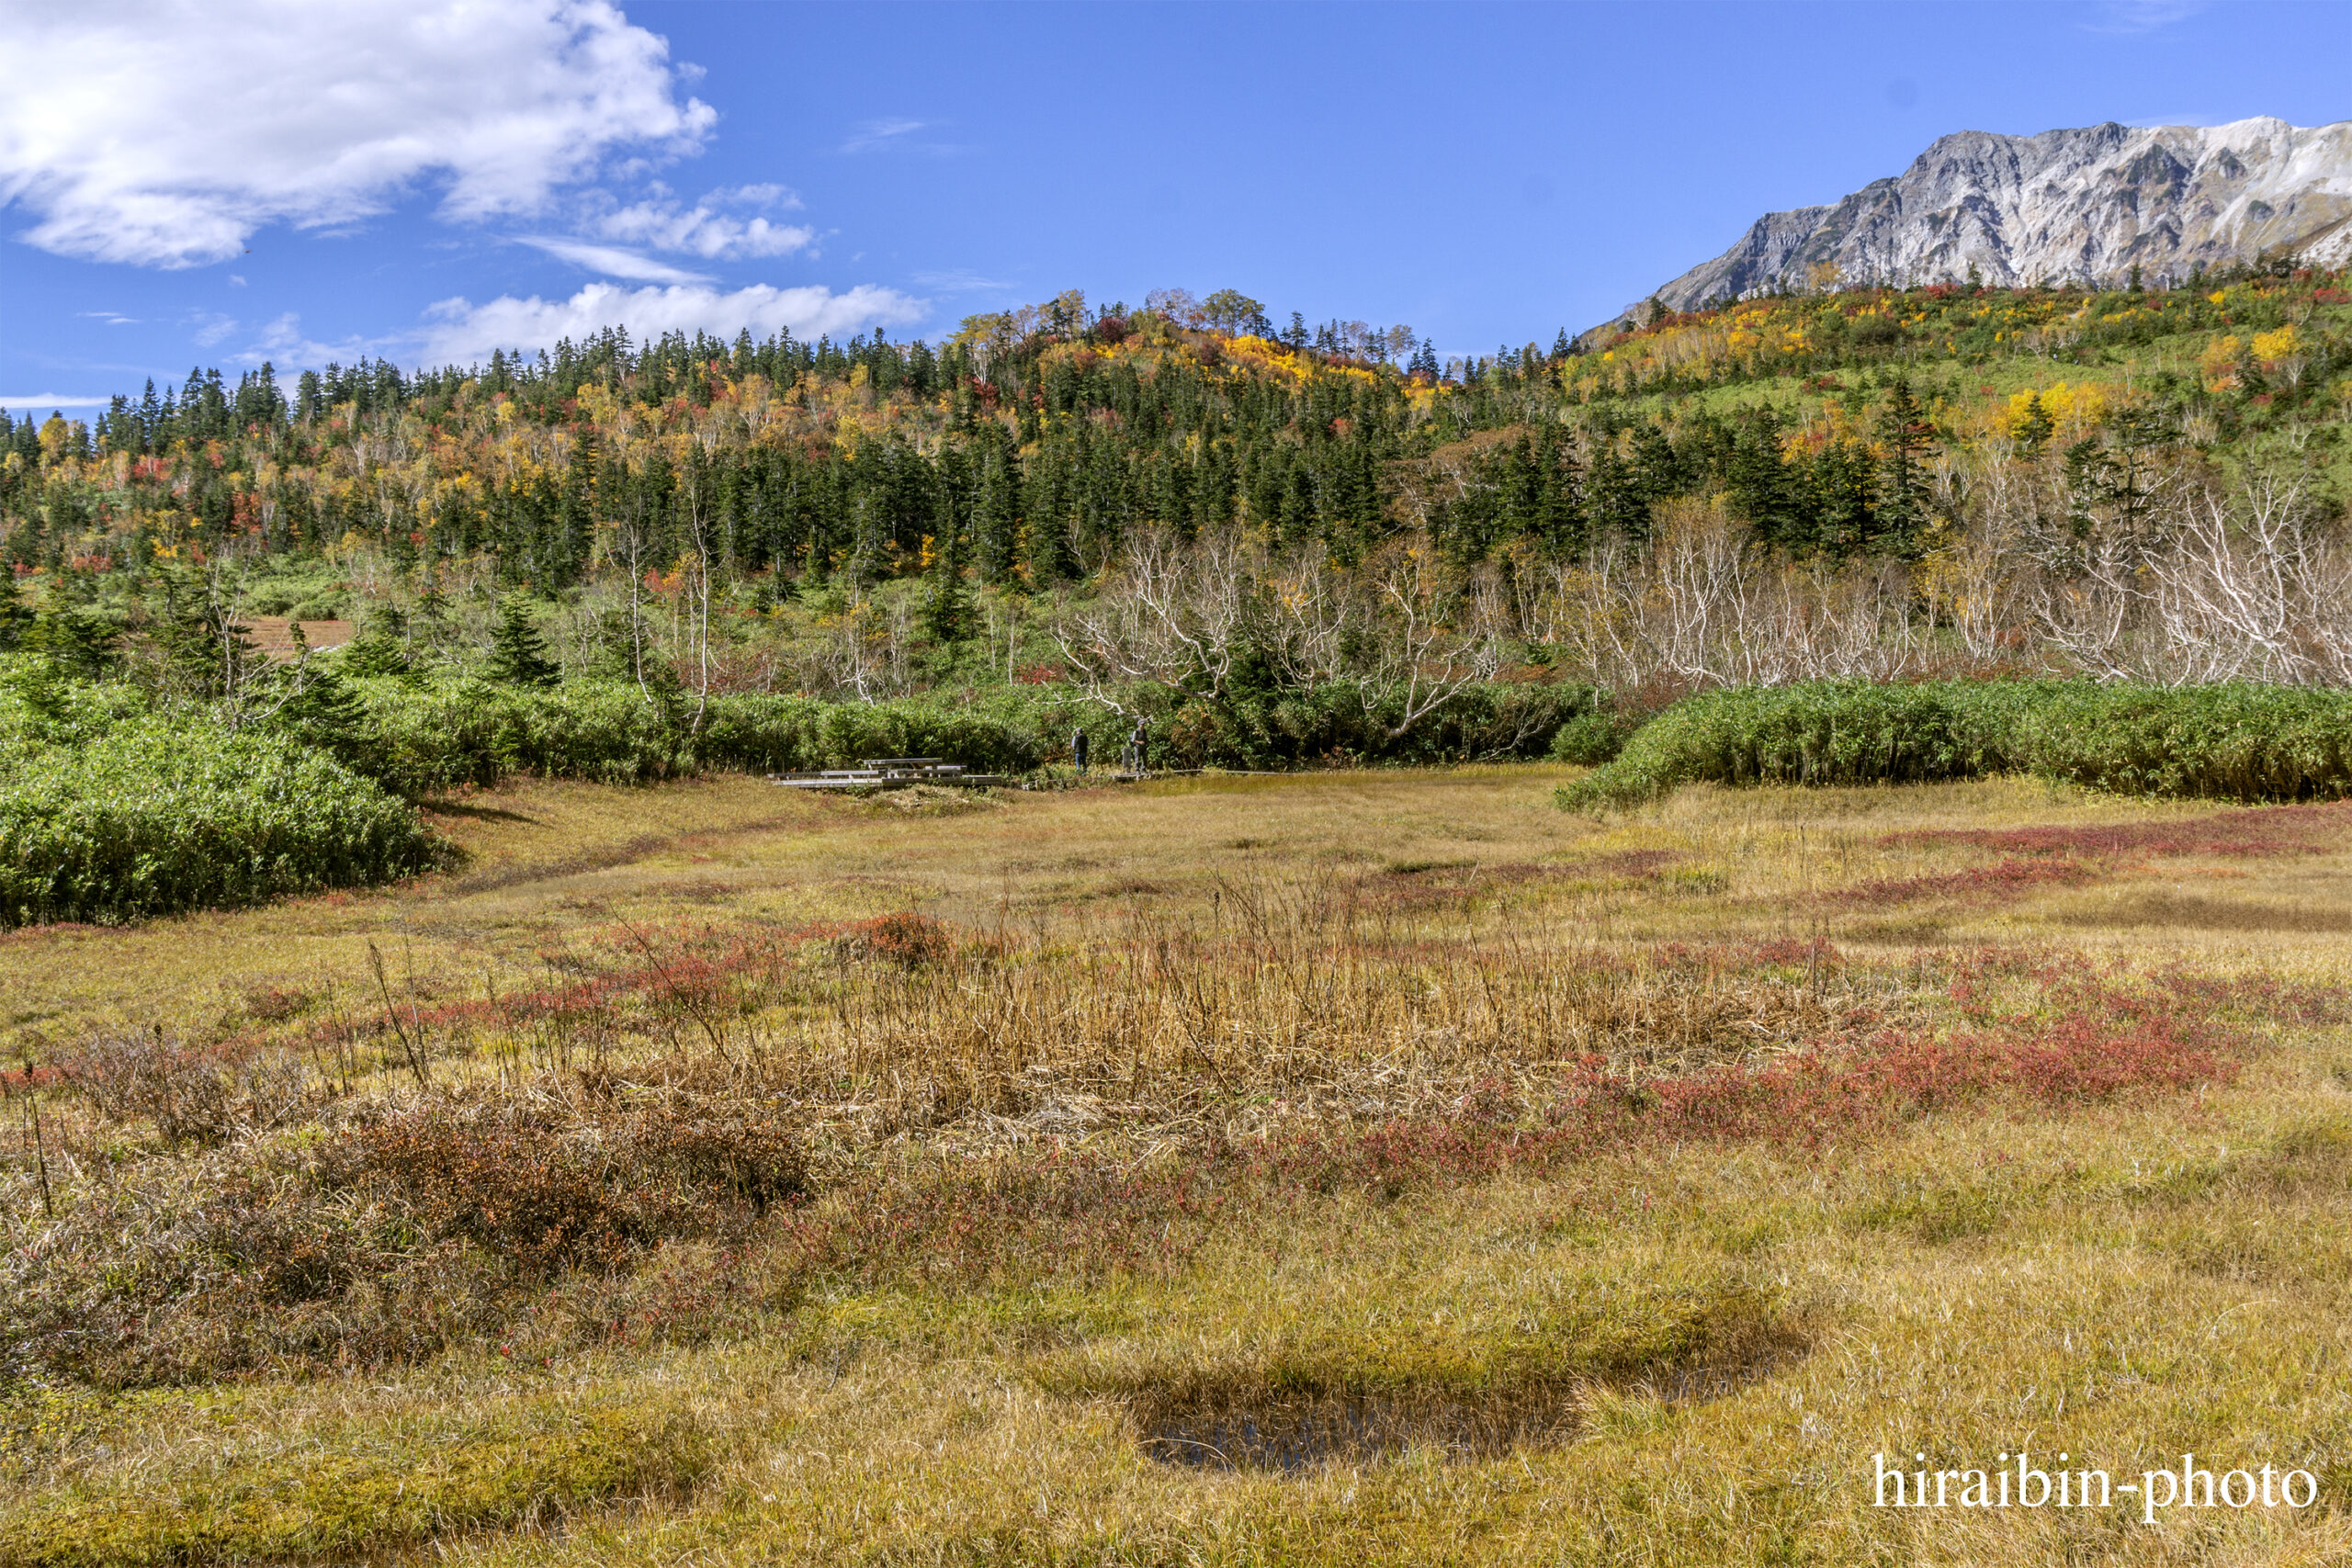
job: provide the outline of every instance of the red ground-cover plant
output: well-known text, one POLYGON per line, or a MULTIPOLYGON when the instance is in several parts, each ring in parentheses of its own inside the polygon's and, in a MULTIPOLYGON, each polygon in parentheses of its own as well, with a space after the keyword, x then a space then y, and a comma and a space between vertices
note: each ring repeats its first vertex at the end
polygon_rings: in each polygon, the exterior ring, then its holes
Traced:
POLYGON ((2352 802, 2231 810, 2178 821, 2031 827, 2002 829, 1928 829, 1888 835, 1882 843, 1902 846, 1964 844, 2007 854, 2112 859, 2127 856, 2254 858, 2324 852, 2352 840, 2352 802))
POLYGON ((1845 908, 1879 908, 1938 898, 1970 904, 2005 901, 2043 886, 2082 886, 2124 869, 2135 858, 2249 859, 2327 852, 2352 839, 2352 802, 2231 810, 2180 821, 2028 827, 1998 829, 1924 829, 1887 835, 1879 841, 1889 847, 1970 846, 2007 856, 1989 865, 1956 872, 1874 880, 1822 894, 1823 902, 1845 908))
POLYGON ((808 1186, 798 1139, 777 1121, 735 1111, 652 1109, 618 1119, 586 1136, 571 1135, 543 1115, 430 1103, 360 1122, 323 1148, 314 1175, 322 1189, 400 1202, 435 1239, 461 1238, 539 1274, 568 1265, 615 1266, 639 1246, 664 1237, 724 1229, 733 1210, 762 1215, 773 1205, 799 1201, 808 1186))
POLYGON ((1467 1096, 1450 1117, 1397 1119, 1367 1130, 1315 1134, 1247 1151, 1250 1168, 1271 1181, 1320 1190, 1357 1187, 1392 1195, 1413 1186, 1483 1179, 1508 1168, 1551 1168, 1610 1146, 1634 1143, 1758 1142, 1810 1149, 1865 1140, 1936 1111, 2010 1099, 2049 1106, 2107 1101, 2140 1091, 2175 1091, 2232 1081, 2238 1070, 2226 1015, 2263 1013, 2283 1002, 2293 1014, 2320 1020, 2350 1010, 2339 987, 2282 989, 2171 976, 2145 978, 2098 973, 2086 964, 2026 955, 1963 955, 1951 988, 1965 1024, 1949 1033, 1887 1028, 1850 1051, 1809 1052, 1631 1082, 1585 1063, 1549 1102, 1538 1105, 1498 1085, 1467 1096), (2003 1006, 1996 994, 2000 981, 2037 983, 2032 1007, 2003 1006))
POLYGON ((2159 983, 2186 1005, 2251 1020, 2320 1027, 2352 1023, 2352 987, 2290 981, 2269 974, 2226 976, 2203 976, 2174 971, 2159 977, 2159 983))
POLYGON ((1648 877, 1686 858, 1682 852, 1657 849, 1634 849, 1601 854, 1574 863, 1569 869, 1585 875, 1637 878, 1648 877))
POLYGON ((950 927, 936 919, 909 910, 854 922, 842 928, 832 939, 842 956, 888 964, 910 971, 943 960, 954 951, 956 941, 950 927))
POLYGON ((956 929, 930 916, 904 911, 858 920, 818 922, 792 928, 744 928, 680 923, 649 928, 622 926, 596 934, 585 952, 544 952, 549 983, 446 1000, 429 1000, 392 986, 389 1017, 381 1006, 357 1019, 340 1017, 317 1021, 307 1033, 308 1043, 333 1043, 400 1027, 438 1032, 539 1027, 590 1033, 632 1005, 656 1017, 711 1019, 753 1010, 777 989, 812 947, 822 947, 837 959, 884 963, 910 971, 944 959, 970 942, 956 929))
POLYGON ((2041 860, 2008 858, 1989 865, 1956 872, 1873 880, 1822 895, 1823 901, 1845 908, 1873 908, 1938 898, 1964 903, 1999 902, 2043 886, 2081 886, 2099 879, 2103 868, 2074 859, 2041 860))

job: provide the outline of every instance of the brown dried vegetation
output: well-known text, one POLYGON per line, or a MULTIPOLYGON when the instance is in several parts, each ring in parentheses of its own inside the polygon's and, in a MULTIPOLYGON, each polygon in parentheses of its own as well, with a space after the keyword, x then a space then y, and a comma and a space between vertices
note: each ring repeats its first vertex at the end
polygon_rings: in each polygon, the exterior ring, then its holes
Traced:
MULTIPOLYGON (((204 1009, 74 1014, 83 953, 163 954, 153 932, 33 934, 0 954, 59 973, 54 1010, 20 1036, 2 1258, 0 1562, 195 1562, 398 1552, 580 1562, 652 1556, 681 1542, 779 1561, 910 1558, 945 1540, 972 1560, 1603 1557, 1632 1541, 1658 1562, 1768 1562, 1773 1539, 1836 1562, 1924 1555, 1854 1500, 1871 1444, 1934 1413, 1964 1446, 2007 1442, 2027 1389, 2069 1389, 2068 1437, 2120 1464, 2137 1431, 2203 1450, 2232 1441, 2229 1410, 2270 1412, 2279 1459, 2317 1465, 2335 1509, 2266 1528, 2268 1560, 2319 1562, 2346 1540, 2342 1342, 2347 996, 2334 928, 2159 920, 2104 946, 2060 874, 1978 894, 1987 866, 2080 867, 2161 916, 2145 862, 2231 868, 2216 908, 2312 908, 2342 856, 2322 816, 2083 807, 2024 786, 1687 796, 1606 829, 1542 810, 1543 778, 1469 773, 1084 792, 936 819, 824 802, 776 827, 578 871, 599 846, 560 828, 509 880, 186 922, 204 1009), (373 1444, 453 1400, 469 1413, 413 1505, 373 1444), (2261 1312, 2259 1337, 2199 1352, 2203 1396, 2188 1391, 2165 1325, 2261 1312), (1940 944, 1888 942, 1868 919, 1896 882, 1940 944), (280 932, 302 921, 340 962, 289 975, 280 932), (2120 1345, 2089 1402, 2066 1335, 2120 1345), (1652 1483, 1681 1465, 1706 1506, 1652 1483)), ((1994 1542, 1981 1560, 2021 1565, 2064 1552, 2039 1527, 1994 1542)), ((489 842, 561 813, 523 800, 489 842)))

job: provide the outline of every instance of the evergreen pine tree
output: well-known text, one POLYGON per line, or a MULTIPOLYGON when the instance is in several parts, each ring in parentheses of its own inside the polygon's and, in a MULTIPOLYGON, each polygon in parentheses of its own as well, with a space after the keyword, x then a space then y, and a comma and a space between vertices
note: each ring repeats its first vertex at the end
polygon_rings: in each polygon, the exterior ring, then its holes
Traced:
POLYGON ((923 611, 925 631, 934 642, 944 645, 960 640, 968 633, 971 607, 970 595, 963 575, 964 548, 960 531, 951 530, 936 545, 923 611))
POLYGON ((32 623, 34 614, 23 602, 13 564, 0 560, 0 650, 13 649, 32 623))
POLYGON ((2136 534, 2143 525, 2158 483, 2155 454, 2177 439, 2177 432, 2164 416, 2143 405, 2128 405, 2116 412, 2109 425, 2113 449, 2113 499, 2118 510, 2118 521, 2128 530, 2136 534))
POLYGON ((202 581, 182 569, 163 576, 163 600, 153 636, 170 681, 185 694, 205 700, 237 696, 263 667, 263 656, 250 639, 250 627, 238 622, 217 581, 202 581))
POLYGON ((365 704, 332 663, 312 656, 299 621, 288 624, 296 656, 294 662, 276 673, 284 689, 265 720, 268 727, 285 731, 307 744, 325 750, 365 773, 375 772, 376 750, 367 730, 365 704))
POLYGON ((2054 431, 2054 422, 2036 391, 2030 398, 2024 416, 2013 426, 2012 435, 2018 455, 2030 460, 2040 457, 2054 431))
POLYGON ((1895 376, 1879 422, 1879 434, 1885 452, 1885 478, 1874 523, 1879 543, 1902 554, 1916 546, 1926 521, 1927 479, 1918 458, 1928 445, 1931 427, 1912 391, 1906 376, 1895 376))
POLYGON ((337 653, 337 664, 341 673, 358 678, 405 677, 412 672, 407 649, 405 618, 396 606, 387 604, 371 604, 363 620, 361 634, 337 653))
POLYGON ((499 604, 499 619, 492 635, 492 653, 488 671, 492 679, 506 683, 542 688, 555 684, 560 671, 546 656, 543 642, 531 617, 526 598, 517 592, 503 595, 499 604))

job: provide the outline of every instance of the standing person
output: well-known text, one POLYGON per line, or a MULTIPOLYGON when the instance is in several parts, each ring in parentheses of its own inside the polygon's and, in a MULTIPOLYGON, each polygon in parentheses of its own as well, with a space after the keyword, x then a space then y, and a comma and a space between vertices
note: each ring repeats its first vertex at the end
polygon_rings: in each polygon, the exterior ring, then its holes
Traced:
POLYGON ((1148 770, 1148 719, 1139 714, 1128 740, 1128 772, 1141 777, 1148 770))
POLYGON ((1082 774, 1088 768, 1089 738, 1087 730, 1082 726, 1075 730, 1071 743, 1071 754, 1076 771, 1082 774))

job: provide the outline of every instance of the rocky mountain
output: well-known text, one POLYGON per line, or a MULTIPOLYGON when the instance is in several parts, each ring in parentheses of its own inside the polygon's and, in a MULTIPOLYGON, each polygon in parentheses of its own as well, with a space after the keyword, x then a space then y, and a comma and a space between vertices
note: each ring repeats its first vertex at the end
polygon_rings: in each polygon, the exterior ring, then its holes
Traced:
POLYGON ((1687 310, 1724 297, 1828 287, 1962 281, 1973 268, 1987 286, 2123 281, 2136 263, 2149 282, 2185 278, 2196 264, 2292 254, 2306 264, 2338 267, 2352 262, 2352 121, 2303 129, 2267 116, 2213 127, 2131 128, 2112 123, 2024 137, 1966 130, 1938 139, 1899 176, 1877 180, 1834 204, 1766 214, 1727 252, 1667 283, 1654 296, 1669 309, 1687 310))

